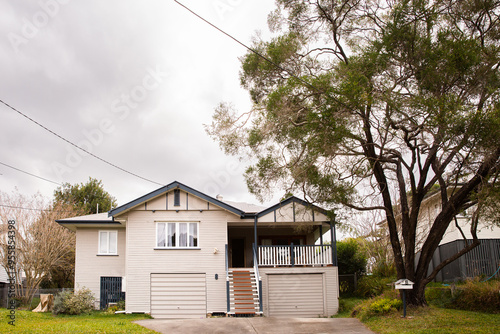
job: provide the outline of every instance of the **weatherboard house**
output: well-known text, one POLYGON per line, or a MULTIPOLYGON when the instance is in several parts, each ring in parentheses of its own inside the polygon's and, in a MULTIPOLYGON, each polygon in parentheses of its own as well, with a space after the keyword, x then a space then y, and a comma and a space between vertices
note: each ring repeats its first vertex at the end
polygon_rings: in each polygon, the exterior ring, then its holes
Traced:
POLYGON ((174 182, 106 213, 57 220, 57 222, 76 233, 75 289, 86 287, 93 291, 98 301, 96 307, 103 308, 121 299, 125 299, 127 313, 148 312, 155 318, 198 318, 213 315, 248 315, 317 317, 334 315, 338 310, 338 275, 335 244, 335 229, 325 210, 292 196, 268 209, 248 204, 223 201, 221 197, 214 198, 178 182, 174 182), (324 233, 331 236, 332 244, 323 244, 324 233))

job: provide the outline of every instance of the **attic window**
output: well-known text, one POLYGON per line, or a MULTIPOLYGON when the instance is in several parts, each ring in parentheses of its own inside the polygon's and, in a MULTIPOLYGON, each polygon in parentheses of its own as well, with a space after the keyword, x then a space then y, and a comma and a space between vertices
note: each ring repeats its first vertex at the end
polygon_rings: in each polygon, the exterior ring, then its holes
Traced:
POLYGON ((180 189, 175 189, 174 192, 174 206, 180 206, 180 189))

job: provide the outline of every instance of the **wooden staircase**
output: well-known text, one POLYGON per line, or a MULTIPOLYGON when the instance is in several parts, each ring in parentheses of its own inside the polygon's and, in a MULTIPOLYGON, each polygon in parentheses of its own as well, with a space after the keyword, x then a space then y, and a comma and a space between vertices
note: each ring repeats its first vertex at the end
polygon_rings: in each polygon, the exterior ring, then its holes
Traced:
POLYGON ((257 314, 262 314, 259 311, 259 298, 257 285, 258 283, 253 269, 229 269, 229 276, 230 300, 230 315, 238 316, 254 316, 257 314))

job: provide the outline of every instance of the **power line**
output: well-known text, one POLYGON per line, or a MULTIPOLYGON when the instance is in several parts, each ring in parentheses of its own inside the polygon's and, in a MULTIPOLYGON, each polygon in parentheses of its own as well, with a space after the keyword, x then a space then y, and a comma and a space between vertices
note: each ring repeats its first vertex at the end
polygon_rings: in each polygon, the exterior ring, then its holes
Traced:
POLYGON ((3 207, 15 209, 29 210, 34 211, 49 211, 51 210, 45 209, 29 208, 17 206, 6 205, 0 204, 0 207, 3 207))
POLYGON ((319 90, 315 86, 300 78, 290 71, 284 68, 270 59, 254 49, 251 48, 231 35, 215 25, 198 14, 177 0, 172 0, 176 3, 200 19, 217 30, 233 40, 244 47, 248 50, 254 53, 260 57, 274 66, 287 73, 292 77, 303 83, 307 86, 315 90, 319 90))
POLYGON ((107 164, 113 167, 131 175, 137 177, 141 179, 161 186, 165 185, 151 180, 129 171, 110 162, 88 151, 77 145, 46 127, 33 119, 12 106, 0 99, 0 102, 6 106, 19 114, 37 125, 55 136, 76 148, 107 164))
MULTIPOLYGON (((3 207, 7 208, 24 210, 35 211, 45 212, 49 212, 53 211, 52 209, 48 209, 30 208, 18 206, 6 205, 0 204, 0 207, 3 207)), ((55 211, 53 212, 60 213, 72 213, 74 212, 68 211, 55 211)))
POLYGON ((63 185, 59 183, 42 177, 25 171, 15 167, 9 165, 2 162, 0 162, 0 164, 10 168, 26 174, 32 176, 46 181, 49 182, 53 183, 57 185, 63 185))

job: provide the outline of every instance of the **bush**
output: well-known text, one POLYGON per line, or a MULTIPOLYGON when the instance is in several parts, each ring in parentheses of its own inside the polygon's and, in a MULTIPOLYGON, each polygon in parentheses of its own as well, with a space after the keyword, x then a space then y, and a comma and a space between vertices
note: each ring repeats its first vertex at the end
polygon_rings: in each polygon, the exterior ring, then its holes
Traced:
POLYGON ((427 287, 425 291, 425 297, 427 302, 431 305, 443 308, 450 308, 455 300, 456 294, 452 296, 451 287, 427 287))
POLYGON ((359 277, 365 273, 367 261, 365 254, 363 254, 360 248, 359 243, 356 239, 348 238, 348 239, 336 242, 337 250, 337 258, 339 274, 352 274, 356 273, 359 277))
POLYGON ((55 297, 54 302, 53 314, 65 314, 76 315, 86 313, 90 313, 94 309, 94 305, 95 299, 91 291, 84 287, 74 294, 70 291, 64 291, 60 293, 55 297))
POLYGON ((383 295, 365 301, 354 308, 350 316, 355 316, 359 318, 363 321, 369 318, 377 315, 381 315, 400 310, 403 305, 401 300, 393 297, 397 294, 393 291, 383 295))
POLYGON ((358 281, 356 290, 355 294, 360 297, 364 297, 368 298, 373 297, 380 295, 386 291, 394 289, 391 284, 396 281, 395 277, 388 277, 368 276, 364 276, 358 281))
POLYGON ((477 279, 473 280, 468 280, 464 285, 459 288, 455 299, 451 306, 454 308, 472 311, 479 311, 493 313, 500 313, 500 281, 481 282, 477 279))
POLYGON ((459 309, 470 311, 478 311, 492 313, 500 313, 500 281, 482 282, 477 279, 469 280, 458 286, 453 285, 450 287, 427 287, 425 293, 426 299, 428 303, 439 307, 459 309))

